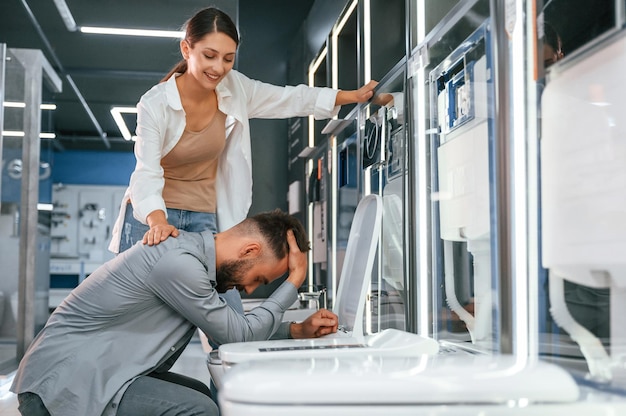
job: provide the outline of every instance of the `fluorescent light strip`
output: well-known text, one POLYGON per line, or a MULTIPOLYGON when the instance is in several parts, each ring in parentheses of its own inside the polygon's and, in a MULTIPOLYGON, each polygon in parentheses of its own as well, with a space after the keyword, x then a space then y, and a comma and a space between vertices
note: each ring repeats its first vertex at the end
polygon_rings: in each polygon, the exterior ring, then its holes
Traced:
MULTIPOLYGON (((338 90, 338 44, 338 36, 336 32, 332 34, 331 65, 331 87, 338 90)), ((335 116, 334 119, 337 119, 337 116, 335 116)))
POLYGON ((425 4, 425 0, 418 0, 416 10, 416 16, 412 16, 417 20, 417 43, 420 44, 422 43, 425 37, 426 33, 425 4))
POLYGON ((68 6, 64 0, 53 0, 56 7, 68 31, 73 32, 77 31, 77 26, 72 14, 68 6))
MULTIPOLYGON (((313 228, 314 203, 307 203, 307 231, 309 236, 313 236, 314 231, 313 228)), ((312 249, 308 251, 307 255, 308 261, 308 283, 309 287, 313 287, 314 283, 313 256, 313 252, 314 246, 312 249)), ((307 179, 313 174, 313 165, 314 163, 312 159, 309 159, 307 163, 307 179)))
POLYGON ((427 100, 425 83, 426 77, 424 66, 421 66, 415 76, 417 89, 416 98, 416 128, 417 168, 417 204, 418 240, 417 244, 418 256, 418 279, 417 284, 418 314, 417 333, 426 337, 431 336, 430 313, 429 309, 430 301, 429 280, 431 276, 429 272, 429 254, 428 249, 430 245, 429 232, 432 226, 428 210, 430 202, 428 196, 429 183, 428 178, 428 150, 426 130, 423 120, 426 120, 426 104, 427 100))
POLYGON ((136 107, 113 107, 110 111, 114 120, 116 123, 124 139, 128 141, 132 140, 136 140, 136 136, 133 136, 127 126, 123 118, 122 113, 137 113, 136 107))
POLYGON ((103 27, 98 27, 82 26, 78 27, 68 6, 64 0, 54 0, 55 5, 67 29, 72 32, 79 30, 81 33, 96 34, 132 36, 158 37, 183 39, 185 35, 185 31, 170 31, 162 30, 140 29, 130 29, 103 27))
POLYGON ((317 59, 311 63, 309 70, 309 84, 310 86, 314 86, 314 75, 324 59, 326 58, 328 50, 328 46, 325 46, 320 53, 320 55, 316 58, 317 59))
POLYGON ((331 156, 331 208, 331 218, 330 222, 331 230, 331 251, 330 255, 331 259, 331 275, 333 294, 337 293, 339 281, 337 259, 337 233, 338 205, 338 191, 337 186, 338 180, 337 143, 337 137, 333 134, 330 138, 331 156))
POLYGON ((97 27, 81 26, 79 29, 81 33, 96 34, 131 36, 158 37, 183 39, 185 35, 185 31, 171 31, 161 30, 139 29, 128 29, 104 27, 97 27))
POLYGON ((371 27, 370 0, 364 0, 364 23, 363 27, 364 39, 364 79, 367 84, 371 79, 371 27))
MULTIPOLYGON (((527 111, 526 90, 528 86, 526 74, 526 48, 524 36, 526 32, 522 30, 515 30, 510 41, 512 65, 511 70, 513 97, 524 97, 519 100, 513 100, 512 109, 512 137, 510 141, 513 154, 512 161, 512 175, 513 181, 509 182, 512 198, 510 212, 512 212, 512 242, 511 246, 512 258, 512 284, 514 288, 513 298, 514 304, 512 309, 515 315, 521 317, 515 320, 514 337, 515 353, 518 358, 528 357, 530 345, 531 326, 535 332, 539 329, 535 324, 529 321, 530 312, 529 305, 533 304, 533 313, 538 310, 537 296, 535 291, 531 297, 529 290, 528 273, 528 219, 527 214, 529 210, 527 191, 529 187, 527 173, 528 166, 526 162, 529 157, 527 146, 528 142, 528 132, 526 128, 526 117, 527 111)), ((523 25, 524 10, 520 1, 516 5, 516 15, 517 25, 523 25)), ((498 305, 501 311, 505 305, 498 305)), ((533 345, 533 353, 537 351, 533 345)))
POLYGON ((38 203, 37 206, 38 211, 52 211, 53 209, 53 204, 51 203, 38 203))
MULTIPOLYGON (((25 108, 25 103, 21 102, 4 102, 4 107, 13 108, 25 108)), ((56 110, 56 107, 57 108, 55 104, 41 104, 40 107, 43 110, 56 110)))
MULTIPOLYGON (((328 52, 328 48, 329 47, 325 46, 318 57, 310 64, 309 69, 308 76, 308 80, 309 86, 313 87, 317 85, 315 85, 315 74, 319 68, 321 64, 326 57, 328 52)), ((315 135, 314 130, 315 124, 315 120, 313 115, 308 116, 308 147, 315 147, 315 135)))
MULTIPOLYGON (((353 1, 343 17, 333 30, 332 35, 332 87, 338 90, 338 40, 340 33, 343 29, 349 18, 351 17, 352 13, 358 4, 358 1, 353 1)), ((337 119, 336 115, 333 119, 337 119)))
POLYGON ((354 0, 351 4, 347 10, 345 14, 338 24, 336 26, 334 32, 335 32, 335 36, 341 31, 351 16, 352 13, 358 4, 358 0, 354 0))
MULTIPOLYGON (((24 131, 2 131, 2 136, 7 137, 24 137, 25 135, 24 131)), ((43 132, 41 133, 40 134, 40 138, 45 139, 53 139, 57 136, 53 133, 48 132, 48 133, 43 132)))
MULTIPOLYGON (((430 236, 429 231, 432 227, 428 210, 430 202, 428 195, 428 146, 425 120, 427 116, 426 111, 427 96, 426 83, 426 72, 424 64, 420 64, 418 71, 414 76, 415 80, 413 83, 415 91, 415 128, 417 183, 416 200, 417 214, 417 250, 418 262, 416 267, 417 277, 416 288, 418 288, 417 296, 413 298, 418 300, 417 323, 416 333, 426 337, 432 336, 430 320, 430 304, 431 295, 429 283, 431 276, 429 272, 429 257, 430 236)), ((417 43, 421 45, 426 35, 425 0, 417 0, 417 17, 413 16, 417 21, 417 43)))

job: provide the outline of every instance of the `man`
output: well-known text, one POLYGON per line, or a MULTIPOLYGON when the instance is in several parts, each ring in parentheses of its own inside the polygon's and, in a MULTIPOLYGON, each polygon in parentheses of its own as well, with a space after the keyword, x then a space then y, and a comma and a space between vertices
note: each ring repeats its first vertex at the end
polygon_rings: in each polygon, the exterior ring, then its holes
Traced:
POLYGON ((168 372, 199 327, 214 344, 290 337, 297 338, 315 337, 337 331, 337 317, 329 311, 320 310, 302 323, 281 323, 283 312, 297 300, 297 289, 304 281, 307 267, 306 252, 309 246, 303 226, 294 218, 277 210, 249 218, 229 230, 214 235, 210 232, 181 234, 153 247, 139 243, 97 269, 59 305, 22 359, 11 390, 17 393, 22 415, 61 415, 65 416, 174 414, 179 415, 217 415, 218 411, 204 383, 168 372), (235 287, 250 294, 257 286, 275 281, 288 271, 288 278, 260 306, 243 315, 233 310, 218 296, 219 292, 235 287))

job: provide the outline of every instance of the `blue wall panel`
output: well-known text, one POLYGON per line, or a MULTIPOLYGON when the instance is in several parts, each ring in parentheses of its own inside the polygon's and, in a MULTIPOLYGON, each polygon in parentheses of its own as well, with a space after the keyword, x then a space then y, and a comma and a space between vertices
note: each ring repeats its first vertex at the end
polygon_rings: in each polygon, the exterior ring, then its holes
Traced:
POLYGON ((86 151, 65 151, 54 154, 52 174, 52 179, 54 183, 76 184, 89 185, 128 185, 131 173, 134 169, 136 163, 134 153, 130 152, 108 152, 86 151))
MULTIPOLYGON (((17 148, 5 147, 2 154, 1 191, 1 201, 5 203, 14 203, 19 204, 21 201, 21 188, 22 182, 21 171, 19 175, 15 168, 16 165, 21 167, 22 159, 22 147, 17 148)), ((40 156, 40 170, 39 193, 38 203, 51 203, 52 179, 48 165, 51 161, 52 155, 48 150, 42 148, 40 156)))

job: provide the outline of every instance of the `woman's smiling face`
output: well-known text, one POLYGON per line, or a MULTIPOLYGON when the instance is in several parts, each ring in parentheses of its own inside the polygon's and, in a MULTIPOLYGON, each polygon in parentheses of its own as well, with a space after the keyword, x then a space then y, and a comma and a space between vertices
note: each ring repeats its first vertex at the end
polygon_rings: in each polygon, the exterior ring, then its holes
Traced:
POLYGON ((219 32, 214 32, 206 35, 192 46, 185 40, 181 41, 181 49, 183 56, 187 62, 187 72, 202 86, 208 89, 215 89, 217 85, 228 73, 233 68, 237 49, 237 45, 233 39, 227 35, 219 32))

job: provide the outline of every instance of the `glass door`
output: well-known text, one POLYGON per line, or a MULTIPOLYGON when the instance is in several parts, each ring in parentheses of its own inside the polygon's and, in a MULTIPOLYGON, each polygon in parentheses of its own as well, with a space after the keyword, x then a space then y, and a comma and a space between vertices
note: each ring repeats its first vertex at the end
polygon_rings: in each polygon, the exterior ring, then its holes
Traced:
POLYGON ((48 160, 42 161, 41 140, 49 140, 52 134, 42 130, 42 97, 47 91, 56 92, 61 91, 61 81, 39 50, 11 49, 1 45, 0 75, 2 106, 2 135, 0 143, 2 162, 0 196, 0 265, 2 272, 0 283, 0 365, 6 369, 17 363, 36 334, 44 325, 48 317, 49 263, 50 191, 50 165, 48 160), (43 82, 45 78, 48 90, 44 91, 43 82))

